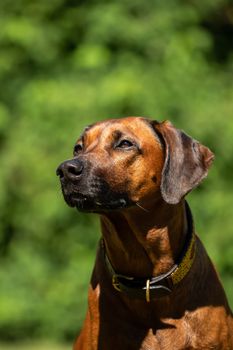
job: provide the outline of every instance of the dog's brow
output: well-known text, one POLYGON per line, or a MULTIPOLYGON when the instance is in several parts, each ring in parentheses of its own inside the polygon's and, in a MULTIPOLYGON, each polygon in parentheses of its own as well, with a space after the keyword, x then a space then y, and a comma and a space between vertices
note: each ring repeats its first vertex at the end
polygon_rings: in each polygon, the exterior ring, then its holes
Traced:
POLYGON ((84 129, 84 131, 88 131, 90 129, 95 125, 93 124, 89 124, 91 125, 87 125, 84 129))
POLYGON ((161 136, 156 130, 153 126, 153 124, 155 125, 160 124, 157 120, 153 120, 153 121, 147 119, 143 119, 144 121, 149 127, 161 145, 163 148, 164 146, 164 142, 162 137, 161 136))
POLYGON ((80 136, 80 139, 83 139, 86 132, 90 130, 95 124, 89 124, 91 125, 87 125, 84 129, 80 136))
POLYGON ((112 136, 115 138, 113 139, 118 139, 123 135, 122 131, 118 130, 114 130, 112 134, 112 136))

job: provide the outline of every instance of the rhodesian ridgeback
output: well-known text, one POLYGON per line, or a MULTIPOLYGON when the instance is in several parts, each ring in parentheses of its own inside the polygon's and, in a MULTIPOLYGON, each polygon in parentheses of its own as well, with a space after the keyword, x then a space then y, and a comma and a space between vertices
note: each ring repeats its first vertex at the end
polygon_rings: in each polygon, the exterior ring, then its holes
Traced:
POLYGON ((142 350, 225 349, 233 349, 233 318, 225 294, 213 265, 195 231, 190 209, 184 197, 206 177, 214 156, 209 149, 193 139, 167 121, 161 123, 140 117, 129 117, 98 122, 86 128, 74 147, 74 157, 62 163, 57 170, 66 202, 80 211, 98 213, 100 217, 102 233, 89 289, 87 315, 81 332, 74 345, 74 350, 142 350))

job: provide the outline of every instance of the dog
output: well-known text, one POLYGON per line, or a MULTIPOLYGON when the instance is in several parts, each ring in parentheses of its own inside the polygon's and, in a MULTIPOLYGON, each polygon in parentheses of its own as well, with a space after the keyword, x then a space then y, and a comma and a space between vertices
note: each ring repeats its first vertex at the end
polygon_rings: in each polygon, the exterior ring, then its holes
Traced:
POLYGON ((233 349, 233 317, 222 286, 212 263, 195 231, 191 211, 185 199, 186 195, 206 177, 214 157, 213 153, 206 147, 172 125, 169 121, 159 122, 140 117, 128 117, 104 121, 88 126, 75 144, 73 158, 62 163, 57 170, 65 200, 69 206, 75 207, 82 212, 99 214, 102 232, 88 294, 88 309, 82 330, 74 345, 74 350, 150 350, 233 349))

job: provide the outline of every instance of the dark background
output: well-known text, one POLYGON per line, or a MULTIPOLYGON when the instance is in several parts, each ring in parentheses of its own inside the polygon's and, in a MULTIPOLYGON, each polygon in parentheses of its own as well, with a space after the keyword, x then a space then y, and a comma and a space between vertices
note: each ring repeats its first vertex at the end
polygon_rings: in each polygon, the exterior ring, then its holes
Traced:
MULTIPOLYGON (((0 5, 0 172, 0 340, 16 348, 15 342, 29 340, 55 340, 59 342, 71 342, 80 328, 86 307, 87 287, 94 259, 96 243, 100 235, 96 216, 80 214, 66 206, 61 195, 59 182, 55 175, 55 169, 62 160, 71 157, 73 145, 84 126, 97 120, 130 115, 141 115, 160 120, 169 119, 177 126, 211 148, 217 156, 207 180, 188 197, 192 208, 197 229, 219 271, 230 301, 233 307, 233 211, 232 207, 233 201, 233 79, 233 6, 232 2, 223 0, 172 0, 168 1, 150 0, 85 1, 63 0, 1 0, 0 5)), ((51 346, 43 345, 42 349, 56 349, 51 346)))

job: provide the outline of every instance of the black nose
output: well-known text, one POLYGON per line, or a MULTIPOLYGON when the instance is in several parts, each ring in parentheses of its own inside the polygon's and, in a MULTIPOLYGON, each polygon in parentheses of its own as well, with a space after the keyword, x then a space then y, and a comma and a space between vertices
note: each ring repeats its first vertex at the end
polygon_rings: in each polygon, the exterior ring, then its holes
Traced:
POLYGON ((61 179, 65 178, 69 180, 74 180, 78 179, 81 175, 83 171, 84 166, 82 161, 77 159, 71 159, 73 160, 68 160, 60 164, 56 171, 56 173, 61 179))

